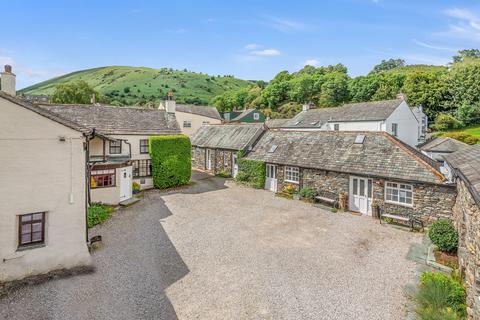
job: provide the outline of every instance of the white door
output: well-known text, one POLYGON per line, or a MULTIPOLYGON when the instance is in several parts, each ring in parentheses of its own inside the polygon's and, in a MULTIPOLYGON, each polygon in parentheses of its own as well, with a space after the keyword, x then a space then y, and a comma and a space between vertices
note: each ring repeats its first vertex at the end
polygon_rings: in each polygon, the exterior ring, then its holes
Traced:
POLYGON ((119 169, 120 173, 120 201, 123 201, 131 198, 132 196, 132 168, 133 167, 129 166, 128 167, 124 167, 119 169))
POLYGON ((211 151, 212 150, 208 149, 206 151, 206 168, 207 170, 211 170, 212 166, 211 159, 211 151))
POLYGON ((275 192, 277 191, 277 177, 276 179, 277 166, 272 164, 266 164, 266 172, 265 189, 275 192))
POLYGON ((349 206, 351 211, 356 211, 368 215, 372 215, 372 209, 371 207, 373 195, 373 183, 371 179, 350 176, 350 187, 349 206))
POLYGON ((238 169, 237 156, 236 154, 232 154, 232 168, 233 173, 232 175, 234 179, 238 173, 238 169))

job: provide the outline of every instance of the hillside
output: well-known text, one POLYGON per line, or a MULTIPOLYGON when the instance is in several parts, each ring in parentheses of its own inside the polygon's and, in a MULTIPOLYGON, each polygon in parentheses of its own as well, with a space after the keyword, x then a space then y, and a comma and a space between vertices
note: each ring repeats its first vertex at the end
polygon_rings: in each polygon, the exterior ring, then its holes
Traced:
POLYGON ((144 104, 150 102, 158 102, 166 95, 168 91, 172 90, 176 101, 181 103, 208 104, 212 98, 229 90, 236 90, 247 87, 251 82, 227 76, 212 76, 195 72, 175 70, 166 68, 156 69, 141 67, 111 66, 84 70, 75 72, 45 81, 20 90, 17 94, 30 94, 35 95, 44 94, 49 95, 53 93, 56 85, 63 83, 84 80, 104 96, 109 103, 120 105, 144 104))

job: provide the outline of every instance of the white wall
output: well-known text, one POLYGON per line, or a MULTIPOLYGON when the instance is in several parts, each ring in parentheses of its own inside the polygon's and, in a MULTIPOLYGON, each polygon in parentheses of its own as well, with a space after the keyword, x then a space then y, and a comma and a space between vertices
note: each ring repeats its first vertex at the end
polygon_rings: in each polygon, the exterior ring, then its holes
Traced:
POLYGON ((398 131, 397 138, 407 144, 414 147, 418 144, 418 130, 419 124, 416 118, 411 110, 404 100, 395 110, 386 121, 386 132, 392 134, 392 123, 398 123, 398 131))
POLYGON ((84 140, 82 134, 50 120, 0 97, 0 173, 0 282, 48 272, 55 269, 68 268, 92 264, 86 243, 86 228, 85 205, 86 201, 85 184, 85 152, 83 146, 84 140), (18 251, 19 223, 18 215, 46 211, 45 246, 18 251), (59 141, 60 136, 65 137, 66 141, 59 141))
POLYGON ((196 133, 196 132, 203 124, 203 122, 207 122, 210 124, 221 124, 221 120, 190 113, 176 111, 175 115, 180 128, 182 133, 186 135, 191 136, 196 133), (191 121, 191 128, 187 128, 183 127, 184 121, 191 121))
POLYGON ((334 130, 334 124, 339 124, 339 130, 342 131, 380 131, 381 129, 381 125, 382 121, 356 121, 354 122, 332 122, 327 124, 327 130, 334 130))

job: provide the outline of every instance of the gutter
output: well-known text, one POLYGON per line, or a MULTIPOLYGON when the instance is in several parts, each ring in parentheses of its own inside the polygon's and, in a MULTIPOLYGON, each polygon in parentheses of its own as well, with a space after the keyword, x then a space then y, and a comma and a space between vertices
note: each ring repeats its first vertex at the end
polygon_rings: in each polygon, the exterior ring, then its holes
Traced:
POLYGON ((85 138, 85 177, 86 181, 85 189, 86 193, 85 198, 86 196, 85 203, 85 229, 86 241, 88 244, 88 207, 89 207, 91 203, 90 190, 90 169, 91 171, 89 159, 90 155, 89 150, 89 141, 95 137, 95 127, 89 134, 83 133, 83 135, 85 138))

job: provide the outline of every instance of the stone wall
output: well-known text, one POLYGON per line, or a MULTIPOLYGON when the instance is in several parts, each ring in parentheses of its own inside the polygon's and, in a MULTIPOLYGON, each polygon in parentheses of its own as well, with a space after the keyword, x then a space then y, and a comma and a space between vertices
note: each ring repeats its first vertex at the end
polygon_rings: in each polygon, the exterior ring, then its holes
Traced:
POLYGON ((230 175, 232 175, 232 158, 233 152, 228 150, 218 149, 217 148, 214 152, 215 156, 215 160, 214 173, 217 174, 221 172, 225 172, 229 174, 230 175))
POLYGON ((458 178, 457 185, 458 194, 455 205, 453 208, 453 217, 454 223, 459 233, 459 246, 458 253, 460 265, 465 277, 465 282, 467 293, 467 311, 470 319, 480 319, 480 208, 475 202, 467 187, 463 181, 458 178))
MULTIPOLYGON (((452 219, 452 208, 455 202, 456 192, 454 186, 441 186, 426 184, 413 184, 413 207, 404 206, 390 203, 385 203, 385 179, 371 178, 373 183, 373 201, 378 204, 383 205, 387 213, 402 215, 413 214, 419 217, 427 224, 440 218, 452 219)), ((298 184, 295 184, 297 191, 304 187, 311 187, 318 190, 323 190, 338 193, 342 192, 346 195, 347 207, 348 205, 350 175, 346 173, 341 173, 314 169, 300 168, 299 174, 300 180, 298 184)), ((277 190, 280 192, 285 185, 292 183, 284 182, 284 166, 277 164, 277 190)))
POLYGON ((227 172, 232 175, 232 158, 234 151, 227 150, 221 149, 211 149, 212 170, 206 170, 206 148, 196 147, 192 147, 192 167, 195 168, 208 171, 214 174, 217 174, 223 171, 227 172))
POLYGON ((192 167, 195 168, 203 170, 207 169, 206 168, 206 158, 205 160, 206 154, 206 149, 204 148, 196 147, 192 147, 192 167))

